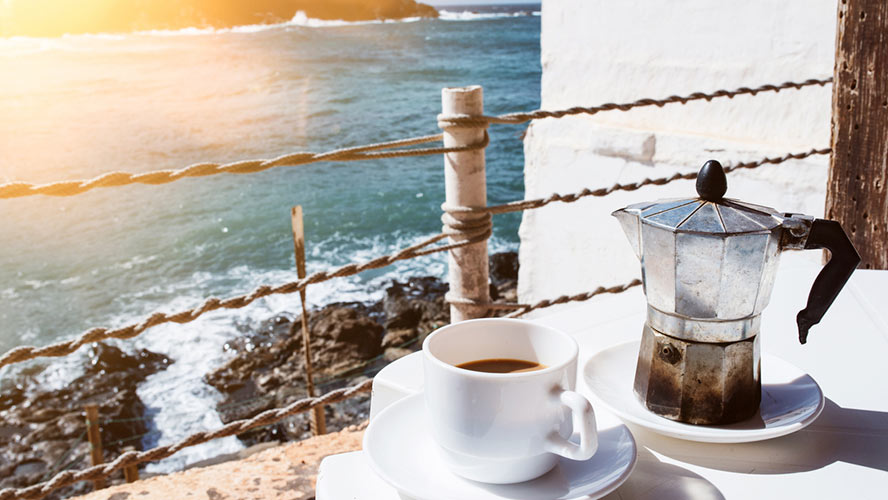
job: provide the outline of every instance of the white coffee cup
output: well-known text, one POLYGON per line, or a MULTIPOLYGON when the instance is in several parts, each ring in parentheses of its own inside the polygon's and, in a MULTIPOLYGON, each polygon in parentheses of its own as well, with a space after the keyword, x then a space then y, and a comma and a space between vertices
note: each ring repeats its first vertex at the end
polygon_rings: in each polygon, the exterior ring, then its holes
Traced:
POLYGON ((476 481, 499 484, 522 482, 541 476, 556 466, 560 456, 575 460, 587 460, 593 456, 599 446, 593 407, 585 397, 575 391, 578 348, 573 338, 557 330, 524 320, 493 318, 464 321, 441 328, 429 335, 423 343, 424 397, 428 413, 430 433, 439 447, 444 461, 454 473, 476 481), (546 365, 543 369, 514 373, 490 373, 473 371, 455 366, 467 362, 495 358, 524 360, 546 365), (569 441, 575 426, 579 429, 579 444, 569 441))

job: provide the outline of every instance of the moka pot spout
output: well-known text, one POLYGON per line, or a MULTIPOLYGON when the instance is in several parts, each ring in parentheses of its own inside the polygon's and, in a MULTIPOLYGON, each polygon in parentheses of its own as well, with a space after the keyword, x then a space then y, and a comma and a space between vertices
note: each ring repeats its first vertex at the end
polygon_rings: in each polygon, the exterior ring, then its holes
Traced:
POLYGON ((642 208, 647 204, 632 205, 615 211, 610 214, 615 217, 619 222, 636 256, 641 260, 642 256, 642 247, 640 243, 640 216, 642 208))

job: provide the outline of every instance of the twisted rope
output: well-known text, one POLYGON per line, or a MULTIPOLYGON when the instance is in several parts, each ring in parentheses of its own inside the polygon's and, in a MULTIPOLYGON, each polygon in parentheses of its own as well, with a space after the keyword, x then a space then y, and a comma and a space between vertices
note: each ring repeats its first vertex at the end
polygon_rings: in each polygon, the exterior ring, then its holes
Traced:
POLYGON ((563 295, 553 299, 544 299, 531 305, 518 303, 486 302, 478 301, 470 298, 445 296, 446 302, 464 305, 468 305, 490 310, 513 310, 514 312, 505 316, 512 318, 521 316, 531 311, 565 303, 572 302, 586 301, 598 295, 622 293, 628 289, 642 284, 642 280, 636 279, 628 283, 607 288, 603 287, 599 287, 595 290, 574 295, 563 295))
POLYGON ((146 462, 164 459, 183 449, 217 439, 240 434, 254 428, 272 424, 290 416, 305 412, 313 408, 338 402, 371 390, 372 378, 351 387, 334 390, 316 398, 306 398, 296 401, 285 407, 267 410, 249 419, 234 421, 213 431, 199 432, 185 438, 174 444, 160 447, 141 452, 131 451, 123 453, 110 463, 93 466, 80 471, 65 471, 58 474, 49 481, 19 489, 6 488, 0 491, 0 500, 11 500, 15 499, 30 500, 40 499, 55 490, 80 481, 89 481, 107 477, 116 471, 146 462))
POLYGON ((778 85, 768 84, 753 88, 741 87, 734 90, 719 90, 709 93, 696 92, 685 96, 674 95, 661 99, 644 98, 630 103, 608 103, 591 107, 574 107, 563 110, 552 111, 540 110, 524 113, 511 113, 497 116, 443 115, 438 115, 438 121, 441 128, 452 126, 477 127, 492 123, 499 124, 520 124, 534 119, 553 118, 560 118, 573 115, 592 115, 602 112, 614 110, 625 111, 640 107, 651 106, 662 107, 667 104, 676 103, 686 104, 691 101, 704 100, 708 102, 713 99, 726 97, 730 99, 740 95, 756 95, 763 92, 778 92, 788 89, 800 89, 804 87, 816 85, 821 87, 833 82, 833 77, 822 79, 809 79, 802 82, 785 82, 778 85))
MULTIPOLYGON (((672 176, 652 179, 648 178, 634 183, 620 184, 615 184, 609 187, 592 190, 586 188, 579 192, 567 194, 560 194, 556 193, 544 198, 517 201, 486 207, 450 207, 449 210, 453 213, 478 213, 501 214, 539 208, 554 202, 571 203, 586 197, 603 197, 617 191, 633 191, 649 185, 663 185, 678 180, 688 180, 697 178, 697 172, 690 172, 686 173, 677 173, 672 176)), ((806 158, 813 155, 821 155, 830 154, 831 148, 822 148, 800 153, 792 153, 779 157, 768 157, 755 161, 730 164, 723 169, 727 173, 741 169, 753 169, 768 164, 779 164, 790 160, 806 158)))
POLYGON ((473 299, 472 298, 451 296, 449 293, 445 295, 445 301, 451 304, 467 305, 490 310, 514 310, 529 307, 525 304, 502 302, 486 302, 473 299))
POLYGON ((527 305, 522 307, 516 311, 506 316, 511 318, 518 317, 535 310, 570 302, 586 301, 598 295, 605 294, 614 294, 621 293, 633 287, 641 285, 642 281, 634 278, 631 282, 606 288, 601 286, 590 292, 586 292, 574 295, 563 295, 554 299, 544 299, 532 305, 527 305))
POLYGON ((13 182, 0 184, 0 199, 28 196, 40 194, 54 196, 70 196, 82 193, 98 187, 115 187, 138 183, 156 185, 170 183, 186 177, 200 177, 225 173, 234 174, 255 173, 281 166, 296 166, 325 161, 354 161, 406 157, 469 151, 486 148, 490 138, 486 134, 480 143, 465 146, 409 149, 399 149, 388 151, 381 150, 439 141, 443 140, 443 134, 438 134, 334 150, 325 153, 299 152, 285 155, 269 160, 247 160, 224 164, 212 163, 199 163, 177 170, 163 170, 134 174, 123 172, 110 172, 89 180, 63 181, 39 185, 23 182, 13 182))
POLYGON ((248 294, 223 300, 215 297, 208 298, 198 307, 172 314, 156 312, 140 322, 115 329, 95 328, 86 331, 78 338, 49 345, 44 347, 22 346, 10 350, 0 358, 0 368, 12 364, 40 357, 58 357, 70 354, 86 344, 98 342, 113 338, 118 339, 127 339, 135 337, 153 326, 172 322, 182 324, 193 321, 205 313, 219 309, 236 309, 244 307, 261 298, 271 295, 292 293, 305 289, 308 285, 325 281, 335 278, 354 275, 366 270, 384 267, 398 261, 451 250, 483 241, 489 236, 489 230, 481 234, 473 235, 466 240, 439 246, 430 249, 424 248, 443 239, 448 235, 442 233, 392 254, 382 256, 360 264, 352 263, 333 270, 320 271, 298 280, 272 287, 265 285, 258 287, 248 294))

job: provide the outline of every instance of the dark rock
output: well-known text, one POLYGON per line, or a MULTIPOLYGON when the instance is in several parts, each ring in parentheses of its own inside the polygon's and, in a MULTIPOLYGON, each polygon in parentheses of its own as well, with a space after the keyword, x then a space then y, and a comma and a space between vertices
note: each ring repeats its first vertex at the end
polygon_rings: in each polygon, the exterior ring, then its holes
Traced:
POLYGON ((152 374, 165 368, 170 362, 169 358, 163 355, 146 350, 139 350, 131 355, 109 344, 98 343, 92 345, 88 352, 90 362, 86 369, 86 375, 104 375, 108 373, 123 374, 130 377, 143 379, 152 374))
POLYGON ((492 301, 496 301, 500 299, 500 295, 499 290, 495 284, 491 283, 489 285, 489 294, 490 298, 492 301))
POLYGON ((498 287, 511 282, 517 283, 519 268, 519 261, 517 252, 504 252, 495 254, 489 256, 490 274, 491 283, 498 287))
POLYGON ((2 396, 0 399, 0 411, 3 411, 20 404, 24 401, 25 397, 24 390, 20 387, 13 386, 7 390, 3 391, 2 396))
MULTIPOLYGON (((164 356, 143 350, 128 354, 111 345, 96 344, 91 347, 83 375, 76 378, 58 391, 49 391, 42 388, 35 382, 34 375, 38 370, 22 370, 13 387, 0 391, 0 486, 21 488, 47 480, 65 468, 84 468, 88 466, 89 443, 84 440, 86 427, 83 406, 88 403, 98 404, 101 421, 101 432, 106 461, 111 461, 121 453, 123 446, 134 445, 141 450, 141 442, 131 438, 147 433, 143 404, 136 393, 136 387, 148 376, 166 367, 170 361, 164 356)), ((52 493, 48 498, 61 498, 85 493, 91 490, 89 483, 78 483, 52 493)))
POLYGON ((405 285, 395 282, 386 290, 386 294, 383 300, 383 309, 386 315, 385 326, 387 330, 396 329, 412 329, 417 326, 422 318, 422 311, 419 306, 412 301, 413 297, 408 296, 405 285))
MULTIPOLYGON (((519 266, 518 254, 515 252, 502 252, 490 256, 489 261, 490 266, 491 292, 491 299, 503 302, 517 302, 517 289, 519 266), (497 293, 492 292, 494 287, 497 293)), ((495 313, 502 316, 510 311, 500 310, 495 313)))
MULTIPOLYGON (((381 342, 383 335, 383 327, 366 316, 361 314, 355 308, 333 307, 324 308, 318 315, 312 315, 311 322, 311 331, 313 335, 332 340, 324 344, 327 349, 318 353, 322 355, 331 350, 335 351, 339 354, 345 352, 355 359, 366 360, 381 353, 381 342)), ((328 362, 321 365, 329 366, 328 362)))
MULTIPOLYGON (((234 340, 228 344, 228 350, 237 354, 223 366, 205 375, 205 381, 226 396, 216 407, 224 423, 252 417, 265 410, 283 406, 306 396, 303 345, 300 318, 283 321, 279 315, 260 326, 258 335, 234 340)), ((312 313, 309 318, 313 372, 318 391, 332 388, 328 380, 335 379, 332 384, 341 386, 344 380, 337 378, 340 374, 359 370, 383 353, 382 342, 384 327, 373 318, 379 316, 380 308, 357 303, 335 303, 312 313)), ((278 423, 238 435, 243 442, 251 444, 273 440, 280 441, 296 440, 310 435, 309 422, 304 413, 278 423)), ((328 429, 337 429, 336 421, 341 413, 327 406, 328 429)), ((340 429, 355 421, 349 414, 340 429)))

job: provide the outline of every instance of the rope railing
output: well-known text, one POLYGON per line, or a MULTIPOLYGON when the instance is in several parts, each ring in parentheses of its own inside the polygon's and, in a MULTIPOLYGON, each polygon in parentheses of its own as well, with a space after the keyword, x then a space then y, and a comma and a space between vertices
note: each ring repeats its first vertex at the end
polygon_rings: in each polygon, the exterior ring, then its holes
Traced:
MULTIPOLYGON (((442 133, 392 141, 332 150, 324 153, 297 152, 270 159, 245 160, 226 164, 212 163, 199 163, 177 170, 160 170, 137 174, 122 172, 110 172, 88 180, 61 181, 42 184, 36 184, 16 181, 0 184, 0 199, 30 196, 41 194, 51 196, 73 196, 101 187, 116 187, 134 184, 166 184, 185 178, 209 176, 225 173, 234 174, 254 173, 282 166, 296 166, 325 161, 356 161, 452 153, 483 149, 489 143, 489 137, 485 134, 484 140, 479 143, 466 146, 386 150, 439 141, 443 139, 442 133)), ((554 111, 540 110, 491 116, 439 115, 438 123, 441 128, 456 127, 486 128, 490 124, 520 124, 534 119, 555 118, 577 115, 591 115, 608 111, 625 111, 648 106, 662 107, 674 103, 686 104, 698 100, 711 101, 718 98, 732 98, 742 95, 755 95, 765 92, 778 92, 789 89, 797 90, 810 86, 825 86, 833 81, 832 77, 823 79, 810 79, 800 82, 786 82, 777 85, 769 84, 753 87, 742 87, 732 90, 721 89, 708 93, 696 92, 683 96, 674 95, 660 99, 645 98, 628 103, 607 103, 590 107, 576 107, 554 111)))
MULTIPOLYGON (((235 309, 245 307, 258 299, 272 295, 295 293, 312 284, 387 266, 395 262, 458 248, 486 240, 491 230, 490 220, 486 218, 486 223, 474 228, 466 240, 429 249, 427 247, 453 234, 446 224, 452 217, 447 214, 464 212, 483 213, 492 215, 540 208, 554 202, 570 203, 589 196, 604 196, 619 190, 632 191, 648 185, 661 185, 678 180, 696 179, 697 172, 675 173, 669 177, 649 179, 627 184, 616 184, 607 188, 592 190, 587 188, 576 193, 551 195, 545 198, 517 201, 501 205, 477 208, 444 206, 445 232, 389 255, 382 256, 361 264, 349 264, 333 270, 321 271, 301 279, 272 287, 267 285, 258 287, 248 294, 223 300, 215 297, 208 298, 200 306, 176 313, 156 312, 140 322, 114 329, 94 328, 85 332, 78 338, 41 347, 19 346, 0 356, 0 368, 40 357, 59 357, 73 353, 84 345, 111 339, 128 339, 137 336, 151 327, 166 323, 188 323, 208 312, 220 309, 235 309)), ((817 154, 829 154, 830 148, 824 148, 801 153, 792 153, 779 157, 767 157, 756 161, 727 164, 726 172, 742 169, 750 169, 770 164, 778 164, 794 159, 801 159, 817 154)), ((471 305, 496 309, 519 309, 527 306, 511 304, 471 302, 471 305)), ((460 300, 449 296, 448 301, 455 303, 460 300)))
MULTIPOLYGON (((444 227, 441 233, 399 251, 361 263, 353 263, 334 269, 317 272, 298 280, 275 286, 263 285, 245 295, 224 299, 210 297, 197 307, 176 313, 155 312, 140 322, 114 329, 92 328, 74 339, 42 347, 20 346, 0 356, 0 368, 40 357, 57 357, 71 354, 84 345, 109 339, 130 339, 155 326, 166 323, 189 323, 211 310, 243 308, 261 298, 276 294, 287 294, 304 290, 308 285, 387 266, 399 261, 451 250, 486 241, 492 233, 492 215, 536 209, 555 202, 570 203, 589 196, 602 197, 617 191, 633 191, 649 185, 662 185, 678 180, 687 180, 697 178, 696 171, 659 178, 646 178, 641 181, 567 194, 553 194, 544 198, 517 201, 486 207, 442 206, 444 227), (468 221, 455 216, 483 215, 468 221), (449 236, 450 243, 431 247, 449 236)), ((197 177, 226 173, 253 173, 280 166, 292 166, 324 161, 352 161, 462 152, 483 149, 489 144, 489 137, 485 131, 483 141, 465 146, 403 149, 412 146, 443 140, 443 134, 432 135, 341 149, 322 153, 299 152, 268 160, 251 160, 225 164, 202 163, 177 170, 166 170, 137 174, 113 172, 85 181, 66 181, 40 185, 17 182, 0 184, 0 199, 41 194, 55 196, 76 195, 98 187, 122 186, 129 184, 165 184, 187 177, 197 177)), ((175 443, 140 452, 130 451, 123 453, 112 462, 77 471, 63 470, 47 481, 24 488, 0 490, 0 500, 21 499, 40 499, 53 491, 77 482, 104 478, 119 470, 168 457, 185 448, 270 425, 286 418, 315 408, 344 400, 371 391, 372 378, 350 387, 333 390, 319 397, 300 399, 284 407, 264 411, 251 418, 234 421, 212 431, 198 432, 175 443)), ((534 119, 555 118, 615 110, 624 111, 646 106, 660 107, 670 104, 772 92, 830 83, 832 78, 754 87, 668 97, 663 99, 642 99, 626 104, 609 103, 593 107, 578 107, 557 111, 538 111, 491 116, 438 115, 439 126, 445 130, 451 127, 485 128, 490 124, 520 124, 534 119)), ((533 311, 561 304, 585 301, 603 294, 617 294, 642 284, 642 280, 634 279, 628 283, 540 301, 530 304, 473 301, 465 298, 446 296, 448 302, 495 310, 511 310, 507 317, 519 317, 533 311)), ((827 148, 726 165, 725 172, 748 169, 831 152, 827 148)))

